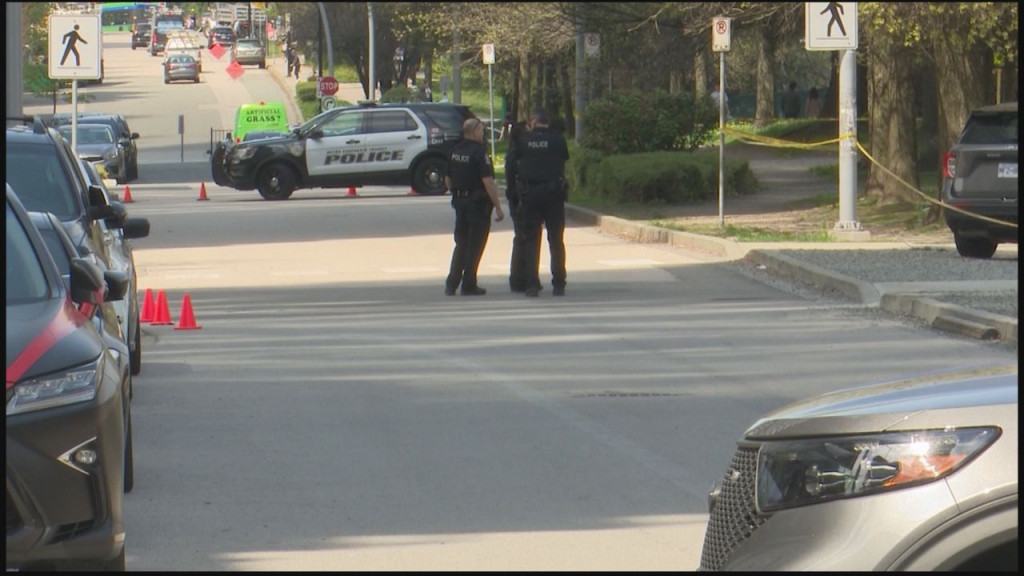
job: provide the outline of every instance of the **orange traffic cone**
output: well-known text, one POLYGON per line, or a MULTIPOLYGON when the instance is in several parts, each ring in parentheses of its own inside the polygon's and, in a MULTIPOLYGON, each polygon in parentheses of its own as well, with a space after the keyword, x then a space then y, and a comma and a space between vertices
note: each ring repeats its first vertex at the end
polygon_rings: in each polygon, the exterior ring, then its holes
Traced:
POLYGON ((357 193, 355 187, 351 186, 348 189, 348 191, 347 196, 352 197, 357 196, 357 193))
POLYGON ((410 188, 410 190, 408 194, 406 195, 411 196, 417 196, 420 194, 414 189, 416 188, 410 188))
POLYGON ((133 201, 131 194, 130 187, 126 185, 125 188, 123 199, 122 198, 123 203, 132 203, 133 201))
POLYGON ((182 306, 179 324, 173 329, 178 330, 192 330, 201 329, 201 327, 196 323, 189 294, 186 293, 183 298, 182 306))
POLYGON ((205 182, 202 182, 201 185, 199 196, 197 199, 199 201, 205 201, 209 200, 206 189, 205 184, 205 182))
POLYGON ((147 288, 145 294, 143 305, 139 320, 143 323, 149 323, 153 321, 155 314, 155 304, 153 296, 152 289, 147 288))
POLYGON ((155 316, 151 323, 153 325, 173 325, 167 300, 163 290, 159 290, 157 297, 155 316))

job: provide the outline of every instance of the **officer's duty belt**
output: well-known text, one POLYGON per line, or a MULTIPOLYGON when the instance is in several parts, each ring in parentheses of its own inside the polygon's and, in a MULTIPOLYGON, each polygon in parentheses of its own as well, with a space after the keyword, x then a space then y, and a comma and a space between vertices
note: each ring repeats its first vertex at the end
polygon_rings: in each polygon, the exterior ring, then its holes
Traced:
POLYGON ((457 198, 460 197, 468 197, 477 193, 481 191, 473 190, 452 190, 451 192, 452 196, 457 198))

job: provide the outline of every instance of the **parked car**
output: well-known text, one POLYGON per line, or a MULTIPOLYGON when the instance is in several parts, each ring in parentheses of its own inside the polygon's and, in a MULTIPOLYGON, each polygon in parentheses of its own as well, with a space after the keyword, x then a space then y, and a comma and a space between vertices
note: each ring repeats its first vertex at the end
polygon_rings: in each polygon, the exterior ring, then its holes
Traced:
MULTIPOLYGON (((106 124, 112 127, 119 141, 126 139, 125 149, 127 176, 125 181, 129 182, 138 179, 138 149, 136 141, 140 137, 139 133, 131 130, 126 117, 120 114, 113 114, 97 112, 80 112, 78 118, 79 123, 106 124)), ((47 123, 58 127, 64 125, 71 124, 71 115, 67 113, 58 113, 51 116, 47 123)))
POLYGON ((202 73, 203 66, 202 53, 204 49, 203 44, 198 38, 198 32, 187 30, 183 30, 173 32, 169 34, 165 45, 165 65, 167 59, 175 55, 182 54, 188 55, 196 60, 199 73, 202 73))
POLYGON ((128 217, 125 205, 112 197, 95 165, 82 161, 81 167, 90 185, 101 188, 108 204, 114 208, 115 216, 99 221, 108 250, 109 262, 111 269, 124 273, 129 281, 128 297, 113 303, 125 342, 129 349, 131 373, 135 376, 141 372, 142 354, 140 307, 138 300, 139 290, 133 248, 131 240, 149 236, 150 224, 148 219, 141 217, 128 217))
POLYGON ((131 47, 133 51, 138 47, 148 47, 151 41, 152 25, 149 23, 136 23, 132 33, 132 43, 131 47))
POLYGON ((173 81, 187 80, 198 84, 200 80, 200 74, 197 61, 194 57, 184 54, 172 54, 167 57, 164 63, 164 83, 168 84, 173 81))
POLYGON ((368 103, 326 111, 281 137, 214 146, 211 156, 212 170, 216 184, 242 190, 257 189, 265 200, 283 200, 289 198, 297 188, 337 188, 372 185, 406 185, 425 195, 445 194, 444 176, 451 149, 462 139, 462 121, 474 117, 467 106, 448 103, 423 103, 381 104, 368 103))
POLYGON ((709 495, 709 516, 699 571, 952 571, 985 572, 1018 570, 1018 371, 1016 365, 938 374, 834 392, 791 404, 759 419, 743 434, 729 468, 709 495))
POLYGON ((942 163, 943 178, 941 195, 944 203, 971 214, 949 209, 943 209, 945 221, 952 232, 957 250, 964 257, 987 259, 992 257, 1000 243, 1018 243, 1018 173, 1019 157, 1018 102, 981 107, 972 112, 955 144, 944 156, 942 163))
POLYGON ((69 569, 74 570, 125 570, 125 529, 123 514, 125 482, 130 466, 130 379, 126 368, 113 354, 89 319, 103 299, 103 290, 111 290, 99 268, 80 257, 71 261, 68 287, 61 278, 53 259, 11 185, 6 186, 6 367, 7 373, 6 414, 6 567, 8 571, 69 569))
MULTIPOLYGON (((81 161, 75 156, 66 140, 56 131, 36 119, 26 119, 31 125, 8 126, 6 133, 6 166, 7 182, 16 190, 23 205, 31 211, 52 213, 59 218, 80 252, 95 254, 107 270, 118 270, 119 266, 106 237, 106 226, 119 227, 126 223, 103 187, 90 183, 81 161)), ((135 361, 132 367, 137 374, 141 363, 141 348, 137 339, 139 322, 137 294, 134 290, 127 297, 127 332, 135 361)), ((139 233, 134 223, 130 223, 126 233, 132 237, 139 233)), ((148 221, 144 221, 145 231, 148 235, 148 221)))
POLYGON ((241 65, 257 65, 262 69, 266 68, 266 59, 264 47, 259 39, 249 38, 240 38, 235 41, 231 51, 231 60, 241 65))
POLYGON ((229 26, 215 26, 209 32, 207 48, 212 48, 214 44, 219 44, 226 48, 230 48, 235 42, 236 38, 233 29, 229 26))
MULTIPOLYGON (((78 132, 76 150, 79 157, 89 162, 102 165, 108 174, 120 184, 126 183, 127 167, 128 139, 116 137, 114 131, 110 126, 103 124, 91 124, 79 122, 77 128, 78 132)), ((72 142, 72 125, 68 124, 58 127, 59 132, 68 142, 72 142)))

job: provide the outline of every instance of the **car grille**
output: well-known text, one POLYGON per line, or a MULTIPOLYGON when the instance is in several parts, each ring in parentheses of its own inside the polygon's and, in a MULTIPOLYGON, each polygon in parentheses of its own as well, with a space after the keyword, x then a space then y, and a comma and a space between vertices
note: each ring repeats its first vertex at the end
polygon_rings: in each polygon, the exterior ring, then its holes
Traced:
POLYGON ((717 571, 725 564, 734 549, 745 540, 751 536, 753 532, 767 521, 770 515, 758 515, 755 506, 755 482, 758 452, 757 447, 740 446, 722 480, 721 491, 711 512, 706 532, 698 571, 717 571))
POLYGON ((5 503, 6 513, 6 533, 9 534, 18 530, 24 525, 22 518, 20 516, 12 498, 9 492, 6 492, 6 499, 5 503))

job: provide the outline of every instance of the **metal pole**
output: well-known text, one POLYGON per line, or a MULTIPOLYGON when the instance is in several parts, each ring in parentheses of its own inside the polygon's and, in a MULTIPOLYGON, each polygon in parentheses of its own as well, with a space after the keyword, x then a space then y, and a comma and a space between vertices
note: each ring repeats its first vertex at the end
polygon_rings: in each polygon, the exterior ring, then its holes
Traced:
POLYGON ((367 2, 368 16, 368 23, 369 53, 368 57, 369 67, 368 73, 369 77, 369 88, 370 100, 377 101, 376 91, 375 64, 375 45, 374 22, 372 3, 367 2))
POLYGON ((493 83, 493 65, 488 63, 489 88, 490 110, 490 116, 491 120, 489 137, 491 146, 491 157, 493 162, 496 157, 495 144, 495 139, 493 135, 494 119, 493 83))
POLYGON ((723 50, 720 54, 719 102, 719 141, 720 145, 719 158, 719 224, 720 228, 724 228, 724 185, 725 171, 724 167, 725 157, 724 147, 725 147, 724 125, 725 121, 725 72, 724 59, 725 53, 723 50))
POLYGON ((321 17, 323 27, 324 37, 327 41, 328 67, 329 72, 333 77, 334 73, 333 46, 328 20, 323 2, 317 2, 321 17))
POLYGON ((72 129, 71 133, 72 137, 71 144, 72 148, 77 155, 78 116, 77 112, 78 108, 78 79, 74 78, 72 81, 72 129))
POLYGON ((460 32, 457 26, 453 33, 452 64, 453 68, 452 77, 452 102, 457 103, 461 103, 461 52, 459 44, 460 42, 460 32))
POLYGON ((575 120, 575 140, 577 144, 580 144, 583 138, 584 129, 583 124, 583 114, 586 104, 586 96, 585 92, 586 80, 586 76, 584 62, 584 52, 583 21, 578 3, 575 7, 576 41, 576 49, 575 62, 576 66, 575 83, 575 94, 576 104, 574 112, 575 120))
POLYGON ((839 147, 839 220, 834 227, 836 232, 861 230, 861 224, 856 220, 857 165, 856 82, 856 52, 851 50, 845 50, 841 55, 839 79, 839 124, 838 128, 840 140, 839 147))
MULTIPOLYGON (((7 116, 17 117, 23 115, 23 91, 24 87, 23 74, 23 63, 21 58, 9 58, 5 69, 6 85, 6 112, 7 116)), ((7 54, 20 54, 22 50, 22 24, 21 10, 23 2, 8 2, 6 6, 6 37, 5 42, 7 54)))

